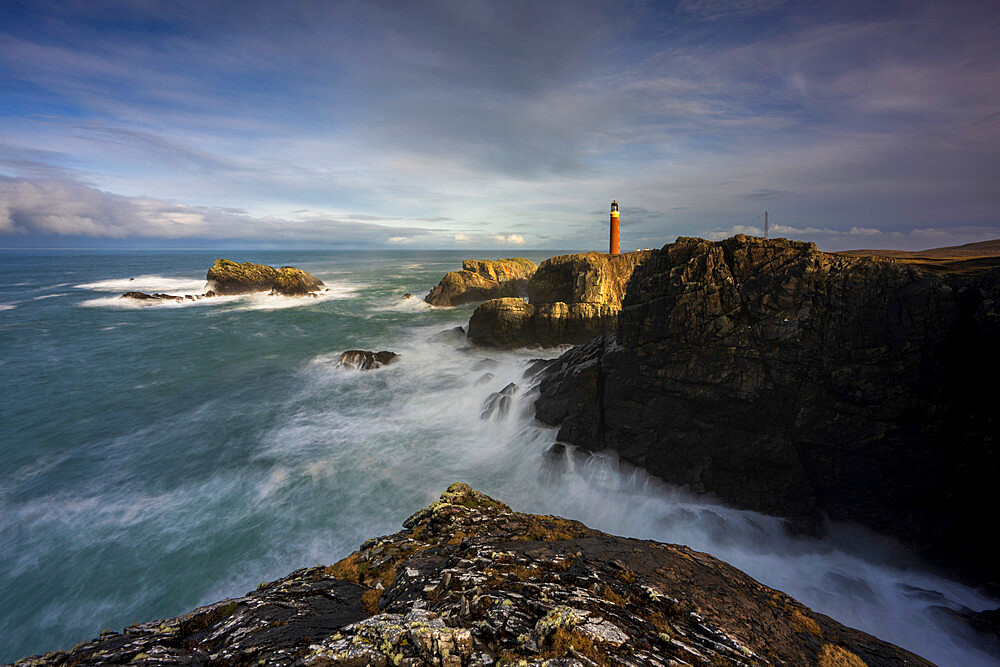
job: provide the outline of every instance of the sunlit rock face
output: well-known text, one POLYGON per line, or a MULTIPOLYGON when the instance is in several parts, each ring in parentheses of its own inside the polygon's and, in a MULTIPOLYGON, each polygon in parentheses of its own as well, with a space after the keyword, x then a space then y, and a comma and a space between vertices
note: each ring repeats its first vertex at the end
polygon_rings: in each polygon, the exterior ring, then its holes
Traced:
POLYGON ((496 260, 464 260, 462 271, 447 273, 425 298, 426 303, 436 306, 455 306, 503 297, 516 297, 525 295, 527 282, 537 268, 534 262, 521 257, 496 260))
POLYGON ((741 571, 709 555, 682 546, 612 536, 559 517, 517 513, 499 501, 460 483, 451 485, 438 500, 405 520, 403 532, 366 541, 357 551, 333 565, 302 569, 240 597, 200 608, 177 618, 134 625, 120 633, 111 631, 71 649, 19 662, 24 665, 97 664, 226 664, 481 667, 498 664, 548 666, 624 665, 628 666, 705 665, 931 665, 920 657, 815 612, 779 591, 763 586, 741 571))
POLYGON ((813 244, 739 236, 719 242, 684 237, 654 253, 632 273, 614 333, 567 352, 545 372, 535 410, 541 422, 561 425, 559 440, 590 449, 609 448, 667 481, 712 494, 742 507, 794 518, 802 525, 815 524, 820 514, 866 523, 975 578, 996 576, 975 509, 988 505, 998 471, 995 387, 999 386, 997 307, 1000 302, 1000 269, 954 280, 887 259, 847 257, 819 252, 813 244))
POLYGON ((298 296, 317 291, 325 284, 308 273, 295 267, 281 267, 277 269, 273 267, 249 262, 239 263, 219 258, 207 272, 207 280, 214 284, 215 291, 222 295, 230 295, 266 291, 289 296, 298 296))
POLYGON ((562 344, 579 344, 599 335, 614 332, 628 281, 633 271, 652 254, 646 251, 614 255, 593 252, 553 257, 542 262, 526 284, 526 302, 522 299, 504 298, 485 302, 474 312, 469 325, 469 341, 477 345, 502 348, 514 348, 532 346, 552 347, 562 344))

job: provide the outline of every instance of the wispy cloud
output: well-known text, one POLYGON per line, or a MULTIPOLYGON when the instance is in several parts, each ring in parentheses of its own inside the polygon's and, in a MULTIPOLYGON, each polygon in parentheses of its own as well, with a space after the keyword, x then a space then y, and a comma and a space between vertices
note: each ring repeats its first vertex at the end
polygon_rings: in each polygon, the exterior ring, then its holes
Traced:
MULTIPOLYGON (((852 240, 851 229, 878 229, 905 243, 917 229, 993 229, 1000 209, 997 162, 1000 147, 999 17, 979 2, 821 5, 762 0, 683 0, 675 5, 557 0, 544 3, 447 2, 278 4, 270 2, 70 3, 40 0, 8 11, 0 31, 0 68, 6 103, 0 114, 0 172, 40 190, 33 195, 7 185, 3 196, 37 212, 31 224, 50 233, 138 236, 195 232, 325 237, 344 220, 372 224, 372 243, 493 243, 604 247, 605 200, 622 200, 623 245, 653 246, 678 235, 753 226, 766 206, 775 222, 819 237, 828 229, 852 240), (89 209, 68 207, 69 192, 82 185, 104 194, 81 194, 89 209), (39 197, 55 198, 45 215, 39 197), (143 210, 142 197, 161 203, 143 210)), ((16 234, 28 224, 9 217, 0 233, 16 234)))

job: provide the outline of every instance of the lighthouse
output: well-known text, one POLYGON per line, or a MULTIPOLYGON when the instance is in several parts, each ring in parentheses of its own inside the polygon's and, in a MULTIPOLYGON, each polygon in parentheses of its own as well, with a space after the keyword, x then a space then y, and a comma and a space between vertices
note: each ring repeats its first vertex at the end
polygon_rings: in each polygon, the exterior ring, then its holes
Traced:
POLYGON ((613 255, 620 255, 619 222, 619 205, 617 200, 612 200, 610 214, 610 244, 609 253, 613 255))

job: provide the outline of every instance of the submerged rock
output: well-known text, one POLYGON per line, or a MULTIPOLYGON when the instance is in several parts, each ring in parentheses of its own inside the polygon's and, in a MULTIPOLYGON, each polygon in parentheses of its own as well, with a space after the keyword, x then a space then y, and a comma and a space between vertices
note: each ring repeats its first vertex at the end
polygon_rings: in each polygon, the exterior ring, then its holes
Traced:
POLYGON ((436 306, 454 306, 507 296, 524 296, 528 279, 534 272, 537 267, 533 262, 524 258, 510 258, 498 260, 464 260, 463 271, 447 273, 439 283, 425 298, 426 303, 436 306))
POLYGON ((130 626, 120 633, 108 631, 69 650, 22 660, 17 665, 132 664, 221 664, 484 667, 497 664, 548 666, 615 665, 664 667, 668 665, 931 665, 920 657, 817 613, 712 556, 682 546, 611 536, 563 518, 516 513, 506 505, 462 484, 453 484, 434 503, 405 520, 403 532, 366 541, 359 550, 333 565, 302 569, 240 597, 197 609, 180 617, 130 626))
POLYGON ((438 343, 456 345, 464 344, 466 340, 466 329, 460 326, 457 326, 450 329, 442 331, 429 337, 427 341, 438 343))
POLYGON ((338 360, 336 366, 356 370, 368 370, 380 368, 397 360, 399 355, 390 351, 381 351, 377 352, 361 350, 349 350, 342 353, 338 360))
POLYGON ((491 393, 484 402, 480 417, 485 420, 503 420, 509 413, 512 402, 512 398, 517 392, 519 388, 515 383, 510 383, 499 391, 491 393))
MULTIPOLYGON (((163 293, 158 293, 150 294, 141 292, 131 291, 123 294, 118 298, 129 298, 141 300, 161 300, 183 301, 185 300, 185 296, 172 295, 163 293)), ((186 298, 194 298, 190 294, 186 298)))
POLYGON ((791 518, 807 526, 824 513, 834 519, 859 521, 981 581, 997 575, 990 538, 971 508, 992 506, 994 481, 1000 476, 995 392, 981 389, 1000 386, 999 269, 980 274, 974 283, 950 283, 945 278, 887 259, 846 257, 817 251, 814 244, 740 236, 718 242, 684 237, 656 252, 633 273, 614 333, 567 352, 544 373, 536 406, 538 420, 560 427, 558 440, 592 450, 612 448, 624 459, 669 482, 714 495, 740 507, 791 518))
POLYGON ((214 290, 220 295, 231 295, 265 291, 288 296, 299 296, 318 291, 324 283, 301 269, 286 266, 278 268, 248 262, 238 263, 220 257, 207 272, 207 280, 215 285, 214 290))

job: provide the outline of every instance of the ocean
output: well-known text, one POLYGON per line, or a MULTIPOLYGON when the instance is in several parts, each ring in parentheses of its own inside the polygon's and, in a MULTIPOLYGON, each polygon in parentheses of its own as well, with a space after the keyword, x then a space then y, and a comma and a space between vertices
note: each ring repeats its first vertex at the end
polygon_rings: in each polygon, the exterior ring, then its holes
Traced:
MULTIPOLYGON (((336 562, 370 537, 395 532, 409 514, 432 501, 452 482, 464 481, 521 511, 563 515, 615 534, 680 543, 711 553, 821 612, 945 665, 992 664, 941 608, 982 610, 997 604, 964 585, 926 573, 892 544, 858 527, 833 526, 828 538, 789 537, 777 519, 725 507, 667 486, 607 455, 571 456, 565 469, 555 468, 543 456, 557 432, 534 422, 531 385, 523 374, 533 359, 555 357, 561 350, 471 351, 435 334, 467 323, 473 307, 431 309, 421 299, 445 272, 458 269, 464 257, 497 258, 499 254, 446 251, 373 252, 1 250, 0 269, 0 662, 75 645, 107 629, 177 615, 196 606, 239 595, 301 567, 336 562), (328 288, 318 299, 256 295, 162 304, 117 298, 125 291, 203 293, 205 271, 217 257, 302 268, 323 280, 328 288), (335 367, 340 352, 354 348, 397 351, 399 362, 368 373, 335 367), (509 414, 481 414, 487 397, 512 382, 518 385, 509 414)), ((536 262, 557 253, 523 252, 536 262)))

